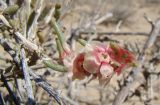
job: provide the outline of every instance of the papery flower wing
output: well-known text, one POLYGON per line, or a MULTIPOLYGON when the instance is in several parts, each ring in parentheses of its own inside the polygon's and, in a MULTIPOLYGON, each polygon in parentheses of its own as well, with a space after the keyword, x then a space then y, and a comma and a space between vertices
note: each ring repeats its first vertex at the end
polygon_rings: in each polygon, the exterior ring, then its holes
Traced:
POLYGON ((83 79, 86 77, 84 76, 89 76, 90 74, 85 71, 83 67, 84 55, 84 53, 80 53, 75 59, 73 63, 73 75, 72 79, 74 80, 75 79, 83 79))
POLYGON ((112 43, 111 43, 108 48, 107 51, 110 57, 112 62, 115 63, 113 62, 117 62, 118 65, 112 64, 111 65, 115 68, 115 72, 119 75, 124 68, 131 66, 131 64, 134 65, 135 59, 132 53, 116 44, 112 43))
POLYGON ((114 73, 114 68, 110 65, 106 63, 102 63, 100 70, 100 73, 98 77, 99 77, 99 81, 100 85, 105 86, 108 84, 114 73))
POLYGON ((106 52, 105 51, 105 47, 104 49, 105 46, 103 44, 96 42, 97 43, 87 44, 85 47, 85 54, 84 59, 83 66, 86 71, 90 73, 95 73, 99 72, 99 70, 101 63, 101 59, 102 53, 106 52))
POLYGON ((106 63, 102 63, 100 69, 100 73, 102 76, 102 77, 106 78, 110 78, 114 72, 114 69, 110 64, 106 63))
POLYGON ((101 64, 92 53, 92 52, 88 53, 87 53, 84 58, 83 67, 87 72, 91 73, 95 73, 99 72, 99 69, 101 64))
POLYGON ((134 60, 135 59, 132 53, 131 53, 127 50, 114 43, 111 43, 109 46, 107 51, 110 56, 113 60, 115 60, 120 63, 127 63, 125 64, 129 63, 132 63, 134 60))

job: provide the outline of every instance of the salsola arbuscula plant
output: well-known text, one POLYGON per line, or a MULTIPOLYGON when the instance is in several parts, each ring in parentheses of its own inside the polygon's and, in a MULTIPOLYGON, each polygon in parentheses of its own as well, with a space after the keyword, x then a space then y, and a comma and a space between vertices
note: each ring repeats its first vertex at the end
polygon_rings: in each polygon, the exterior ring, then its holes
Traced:
MULTIPOLYGON (((2 57, 3 59, 2 66, 4 62, 4 64, 1 68, 1 79, 0 83, 2 87, 6 90, 6 94, 0 95, 0 100, 1 98, 3 104, 9 103, 18 105, 23 104, 27 104, 32 105, 37 104, 41 104, 41 98, 35 95, 39 88, 41 88, 46 91, 48 99, 52 102, 60 104, 64 104, 68 101, 74 105, 75 103, 67 97, 62 95, 58 90, 56 86, 55 87, 44 77, 52 74, 56 77, 58 75, 64 76, 66 80, 60 80, 63 81, 68 81, 73 83, 73 85, 75 81, 84 81, 89 78, 89 82, 92 81, 98 81, 99 86, 106 86, 114 75, 115 73, 118 77, 126 68, 135 67, 136 63, 136 57, 129 51, 123 47, 119 43, 112 41, 105 43, 98 41, 90 41, 82 39, 77 36, 72 39, 71 41, 65 33, 65 28, 63 28, 61 21, 62 15, 64 15, 61 9, 66 6, 61 4, 49 1, 41 0, 19 0, 15 1, 9 0, 7 1, 2 1, 1 11, 0 18, 0 43, 4 50, 7 56, 2 57), (72 48, 72 40, 75 41, 82 47, 80 49, 75 47, 76 49, 72 48), (18 86, 22 84, 25 86, 18 86), (8 94, 9 99, 6 98, 8 94), (7 100, 11 100, 10 102, 7 100)), ((81 84, 86 85, 87 82, 81 84)), ((91 34, 95 34, 93 31, 91 34)), ((144 52, 140 53, 144 55, 144 52)), ((55 80, 54 82, 60 82, 55 80)), ((70 87, 67 84, 66 87, 70 87)))

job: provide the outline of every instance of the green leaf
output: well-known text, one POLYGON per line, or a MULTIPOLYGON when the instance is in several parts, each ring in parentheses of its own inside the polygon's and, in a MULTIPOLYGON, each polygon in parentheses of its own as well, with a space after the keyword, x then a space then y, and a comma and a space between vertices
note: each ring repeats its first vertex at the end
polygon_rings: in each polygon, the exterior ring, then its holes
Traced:
POLYGON ((87 43, 88 42, 82 39, 77 39, 77 40, 81 45, 85 46, 87 43))
POLYGON ((57 48, 59 54, 59 58, 63 52, 63 50, 61 46, 60 41, 59 42, 58 38, 54 39, 56 40, 57 48))
POLYGON ((3 14, 8 15, 14 15, 17 11, 19 8, 19 6, 17 5, 12 5, 10 6, 5 9, 4 8, 3 14))
POLYGON ((60 17, 61 13, 61 11, 60 13, 61 5, 60 4, 56 4, 55 7, 55 12, 54 16, 56 20, 57 22, 60 17))
POLYGON ((59 26, 55 20, 51 20, 50 24, 54 29, 57 35, 58 39, 59 40, 62 47, 64 50, 64 46, 63 46, 65 41, 64 36, 62 32, 59 27, 59 26))
POLYGON ((51 68, 53 70, 61 72, 67 72, 68 71, 67 67, 66 67, 62 65, 52 63, 52 61, 50 60, 43 60, 44 65, 47 67, 51 68))

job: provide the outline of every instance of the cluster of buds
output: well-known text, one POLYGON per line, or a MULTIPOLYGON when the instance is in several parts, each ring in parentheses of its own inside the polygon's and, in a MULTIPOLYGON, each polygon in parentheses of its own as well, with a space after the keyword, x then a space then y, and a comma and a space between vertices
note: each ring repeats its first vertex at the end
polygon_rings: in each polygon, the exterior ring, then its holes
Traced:
POLYGON ((130 52, 118 45, 114 43, 111 43, 107 45, 100 43, 95 43, 91 44, 86 44, 85 48, 84 49, 81 53, 77 54, 73 61, 73 65, 72 68, 73 74, 72 79, 83 79, 88 76, 93 75, 94 77, 99 79, 100 84, 105 84, 109 82, 109 81, 115 72, 116 73, 119 75, 124 68, 131 66, 134 64, 134 57, 130 52))

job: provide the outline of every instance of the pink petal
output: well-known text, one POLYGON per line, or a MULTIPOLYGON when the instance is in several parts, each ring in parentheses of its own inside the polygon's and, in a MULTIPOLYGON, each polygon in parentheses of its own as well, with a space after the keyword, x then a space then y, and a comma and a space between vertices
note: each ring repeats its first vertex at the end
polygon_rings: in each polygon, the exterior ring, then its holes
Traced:
POLYGON ((114 68, 110 65, 106 63, 102 63, 101 67, 100 68, 100 75, 101 73, 102 77, 107 78, 111 78, 113 73, 114 73, 114 68))
POLYGON ((89 53, 87 54, 86 54, 84 58, 83 67, 87 72, 91 73, 95 73, 99 72, 100 65, 101 63, 97 61, 97 60, 94 55, 93 55, 89 53))

